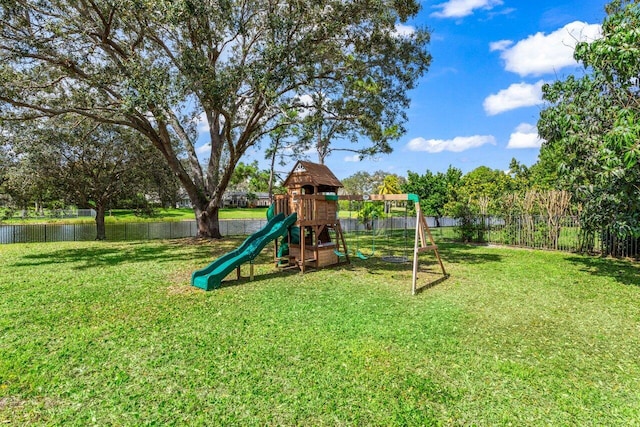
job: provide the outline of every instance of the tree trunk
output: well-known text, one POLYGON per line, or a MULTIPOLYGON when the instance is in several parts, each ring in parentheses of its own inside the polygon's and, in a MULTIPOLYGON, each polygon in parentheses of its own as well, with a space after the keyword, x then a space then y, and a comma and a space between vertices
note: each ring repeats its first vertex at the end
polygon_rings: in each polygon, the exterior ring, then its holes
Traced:
POLYGON ((277 146, 275 146, 271 157, 270 170, 269 180, 268 187, 268 191, 269 203, 273 203, 274 199, 273 194, 273 188, 275 177, 275 163, 277 151, 277 146))
POLYGON ((96 240, 106 240, 105 216, 105 212, 106 210, 104 204, 96 204, 96 216, 95 218, 97 235, 96 233, 96 240))
POLYGON ((197 237, 202 238, 216 239, 223 238, 220 232, 219 217, 219 207, 212 203, 210 203, 205 206, 197 206, 194 208, 198 230, 197 237))

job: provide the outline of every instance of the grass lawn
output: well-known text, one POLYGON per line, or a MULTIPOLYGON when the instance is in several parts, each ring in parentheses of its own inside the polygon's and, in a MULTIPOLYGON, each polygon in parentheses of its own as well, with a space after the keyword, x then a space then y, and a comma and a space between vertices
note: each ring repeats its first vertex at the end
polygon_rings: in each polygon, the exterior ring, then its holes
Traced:
MULTIPOLYGON (((552 252, 442 244, 441 249, 450 278, 414 296, 410 296, 410 265, 387 264, 375 259, 304 274, 273 271, 270 247, 257 260, 255 281, 230 281, 220 289, 208 293, 189 286, 190 272, 242 242, 237 238, 220 242, 168 241, 113 243, 97 242, 2 245, 0 253, 0 424, 81 425, 438 425, 636 425, 640 424, 640 269, 637 264, 552 252)), ((436 279, 433 257, 424 253, 421 281, 436 279)))

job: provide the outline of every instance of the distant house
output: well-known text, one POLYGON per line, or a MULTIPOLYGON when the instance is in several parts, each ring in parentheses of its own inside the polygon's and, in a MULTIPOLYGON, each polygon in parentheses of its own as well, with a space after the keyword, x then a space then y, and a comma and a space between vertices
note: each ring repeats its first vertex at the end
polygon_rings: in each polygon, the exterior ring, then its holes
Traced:
POLYGON ((193 205, 188 195, 185 190, 181 187, 180 187, 178 191, 176 203, 175 207, 178 208, 189 208, 189 209, 193 208, 193 205))
POLYGON ((268 207, 270 206, 272 202, 269 197, 269 193, 265 192, 254 193, 257 197, 257 199, 255 202, 255 207, 268 207))
MULTIPOLYGON (((243 191, 229 191, 224 193, 221 207, 226 208, 238 208, 261 207, 266 207, 270 206, 269 194, 265 192, 252 193, 258 198, 254 200, 249 200, 248 196, 250 193, 243 191)), ((193 206, 187 195, 181 193, 176 204, 176 208, 192 208, 193 206)))
POLYGON ((177 200, 175 208, 193 208, 193 206, 190 199, 187 197, 182 197, 182 196, 177 200))
POLYGON ((251 193, 244 191, 229 191, 224 194, 222 202, 222 207, 229 208, 265 207, 270 206, 269 194, 265 192, 251 193), (251 194, 255 195, 256 198, 251 200, 247 197, 251 194))

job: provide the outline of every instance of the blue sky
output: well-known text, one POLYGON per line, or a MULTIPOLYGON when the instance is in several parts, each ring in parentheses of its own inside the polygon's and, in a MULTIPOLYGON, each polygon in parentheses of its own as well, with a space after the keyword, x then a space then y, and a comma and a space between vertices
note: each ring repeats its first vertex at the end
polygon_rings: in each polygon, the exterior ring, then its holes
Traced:
MULTIPOLYGON (((415 26, 428 27, 432 36, 429 50, 433 57, 432 65, 411 94, 412 103, 408 113, 407 133, 394 144, 394 153, 357 162, 349 153, 335 152, 325 162, 341 180, 360 170, 372 172, 380 170, 405 176, 408 170, 419 173, 445 171, 450 164, 466 173, 482 165, 506 171, 512 157, 529 166, 537 160, 540 142, 535 126, 542 106, 541 85, 574 74, 580 74, 583 70, 572 58, 576 38, 592 40, 598 36, 604 15, 605 0, 533 1, 491 0, 438 0, 422 2, 422 9, 417 18, 398 30, 409 31, 415 26)), ((253 150, 245 160, 259 159, 262 167, 268 167, 260 150, 253 150)), ((292 164, 282 168, 290 171, 292 164)), ((312 155, 309 160, 318 161, 312 155)))

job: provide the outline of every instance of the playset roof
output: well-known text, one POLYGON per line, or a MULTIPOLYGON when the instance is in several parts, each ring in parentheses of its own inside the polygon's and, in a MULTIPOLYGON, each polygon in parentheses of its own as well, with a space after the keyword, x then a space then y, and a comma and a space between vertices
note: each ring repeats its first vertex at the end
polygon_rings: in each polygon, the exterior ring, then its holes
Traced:
POLYGON ((314 163, 306 161, 298 161, 287 178, 284 182, 284 186, 289 188, 292 184, 299 185, 306 185, 311 184, 317 187, 324 186, 342 188, 342 184, 326 165, 314 163))

